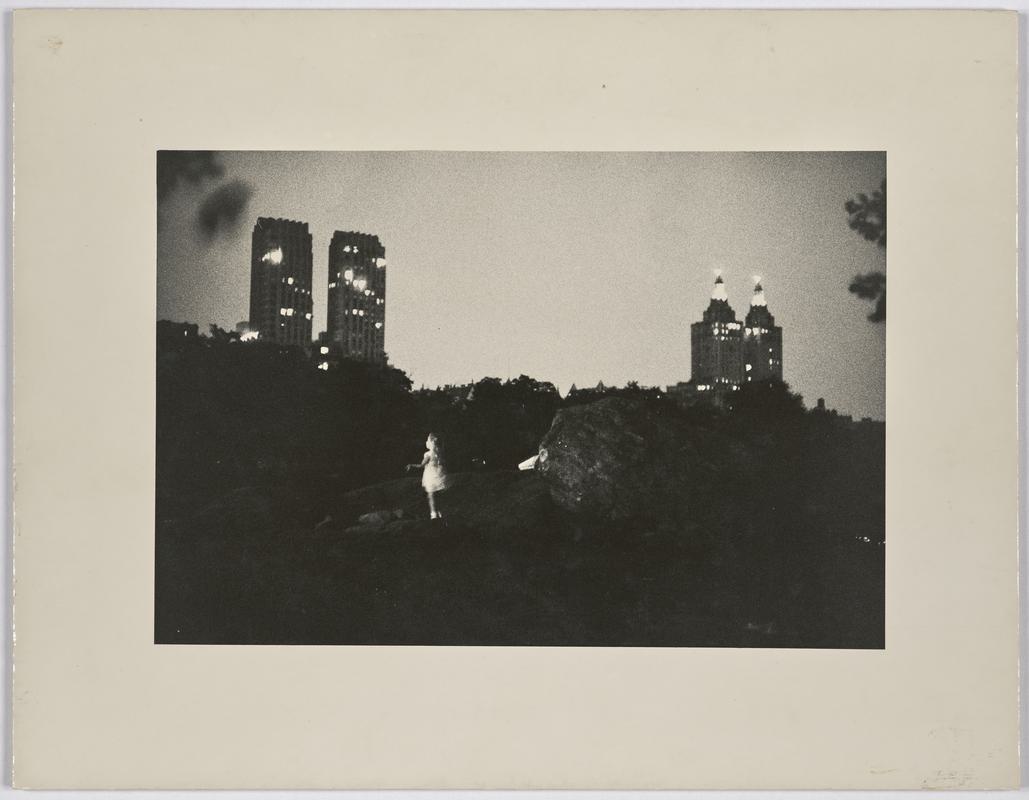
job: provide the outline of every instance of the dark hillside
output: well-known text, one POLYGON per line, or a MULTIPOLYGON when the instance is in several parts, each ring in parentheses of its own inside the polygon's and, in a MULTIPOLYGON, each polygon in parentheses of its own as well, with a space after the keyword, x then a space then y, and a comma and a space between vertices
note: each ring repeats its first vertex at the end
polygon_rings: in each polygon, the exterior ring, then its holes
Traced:
MULTIPOLYGON (((683 409, 655 398, 622 396, 562 408, 542 438, 540 471, 505 469, 456 472, 439 502, 446 518, 430 522, 416 476, 352 486, 356 467, 282 472, 238 469, 216 485, 174 483, 166 472, 158 495, 156 641, 170 643, 235 643, 673 646, 882 647, 884 631, 884 438, 881 424, 848 424, 800 410, 766 417, 759 410, 726 415, 683 409)), ((342 452, 341 463, 358 465, 369 456, 383 473, 417 459, 419 418, 428 402, 443 407, 455 427, 477 398, 453 401, 398 392, 391 404, 368 411, 370 424, 411 430, 413 452, 387 447, 351 420, 310 452, 342 452)), ((242 448, 235 445, 253 429, 214 424, 220 414, 204 402, 202 431, 229 455, 259 459, 289 438, 275 429, 242 448)), ((298 423, 285 423, 295 438, 323 430, 318 403, 322 386, 298 423)), ((161 451, 181 454, 191 439, 186 434, 161 451)), ((263 419, 293 419, 268 402, 263 419)), ((468 432, 460 445, 469 454, 478 449, 475 436, 468 432)), ((482 405, 476 413, 503 415, 502 408, 482 405)), ((349 399, 347 411, 359 416, 364 406, 349 399)))

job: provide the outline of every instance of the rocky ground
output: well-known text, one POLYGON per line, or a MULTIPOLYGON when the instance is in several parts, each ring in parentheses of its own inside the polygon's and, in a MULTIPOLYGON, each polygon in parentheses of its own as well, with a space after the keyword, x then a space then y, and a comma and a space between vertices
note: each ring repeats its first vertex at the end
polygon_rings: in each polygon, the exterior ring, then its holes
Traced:
MULTIPOLYGON (((541 445, 539 470, 456 473, 439 503, 445 518, 431 522, 417 476, 341 493, 331 487, 247 486, 189 509, 157 510, 156 641, 168 643, 502 645, 882 647, 884 623, 884 556, 880 486, 857 475, 841 477, 839 498, 795 487, 805 476, 788 471, 777 435, 742 437, 715 426, 698 425, 673 410, 615 399, 562 410, 541 445)), ((837 434, 815 431, 811 453, 837 452, 838 463, 860 463, 862 440, 816 439, 837 434)), ((807 451, 792 443, 791 457, 802 459, 807 451)))

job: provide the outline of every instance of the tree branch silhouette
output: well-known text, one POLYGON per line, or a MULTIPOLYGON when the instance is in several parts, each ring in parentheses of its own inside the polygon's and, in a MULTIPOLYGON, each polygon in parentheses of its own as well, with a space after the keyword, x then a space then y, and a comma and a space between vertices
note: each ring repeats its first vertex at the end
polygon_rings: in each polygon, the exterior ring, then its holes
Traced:
MULTIPOLYGON (((859 193, 856 198, 848 199, 844 206, 849 218, 848 223, 849 227, 867 240, 873 242, 882 249, 886 250, 886 179, 884 178, 879 188, 870 195, 859 193)), ((882 270, 856 275, 849 285, 849 290, 860 298, 873 301, 874 307, 868 318, 871 322, 883 322, 886 318, 886 275, 882 270)))

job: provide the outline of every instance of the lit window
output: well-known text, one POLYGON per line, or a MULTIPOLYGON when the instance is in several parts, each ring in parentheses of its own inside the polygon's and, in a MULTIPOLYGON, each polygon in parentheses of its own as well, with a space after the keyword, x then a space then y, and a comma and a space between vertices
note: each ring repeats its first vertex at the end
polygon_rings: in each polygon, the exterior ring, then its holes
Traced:
POLYGON ((312 318, 312 313, 308 312, 304 315, 307 320, 311 320, 312 318))
POLYGON ((371 290, 366 289, 364 292, 365 296, 369 296, 372 294, 371 290))
POLYGON ((748 371, 748 372, 752 370, 752 365, 750 364, 746 364, 745 367, 746 371, 748 371))
POLYGON ((329 352, 329 348, 326 346, 321 346, 320 349, 320 353, 322 354, 326 354, 329 352))
POLYGON ((285 316, 286 314, 287 309, 283 308, 280 308, 280 315, 285 316))
POLYGON ((345 245, 343 249, 344 252, 349 252, 351 251, 351 247, 349 245, 345 245))
POLYGON ((318 365, 318 369, 325 371, 327 371, 329 367, 329 366, 328 362, 322 362, 318 365))
POLYGON ((354 281, 354 285, 358 291, 364 291, 367 285, 367 281, 363 278, 359 278, 354 281))
POLYGON ((769 363, 770 367, 774 363, 773 359, 769 359, 769 363))
POLYGON ((343 273, 343 277, 348 281, 351 281, 354 276, 353 270, 348 269, 343 273))
POLYGON ((267 252, 263 255, 261 260, 266 263, 277 265, 281 264, 283 260, 283 253, 281 247, 267 252))
POLYGON ((288 308, 286 311, 286 315, 289 316, 293 316, 296 309, 292 308, 288 308))
POLYGON ((294 278, 292 277, 288 277, 286 281, 288 285, 293 285, 294 283, 294 278))
POLYGON ((336 282, 330 282, 329 284, 329 288, 332 289, 336 288, 337 285, 336 282))
POLYGON ((358 312, 361 317, 365 316, 365 311, 363 310, 361 310, 358 312))
POLYGON ((377 329, 381 329, 383 325, 383 323, 381 322, 377 322, 376 321, 375 326, 377 329))
POLYGON ((351 311, 352 315, 356 316, 358 314, 358 310, 356 309, 352 309, 351 311))
POLYGON ((377 258, 376 261, 376 266, 379 268, 383 268, 386 266, 386 262, 385 258, 377 258))

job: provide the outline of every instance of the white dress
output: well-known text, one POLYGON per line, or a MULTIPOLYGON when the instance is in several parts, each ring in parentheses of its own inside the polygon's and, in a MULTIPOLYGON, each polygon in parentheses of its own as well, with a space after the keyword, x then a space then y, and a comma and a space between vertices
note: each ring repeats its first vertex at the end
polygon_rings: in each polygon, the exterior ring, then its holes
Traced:
POLYGON ((426 451, 422 462, 424 466, 422 481, 422 486, 426 492, 435 492, 445 490, 447 483, 447 476, 444 468, 440 462, 438 456, 431 451, 426 451))

